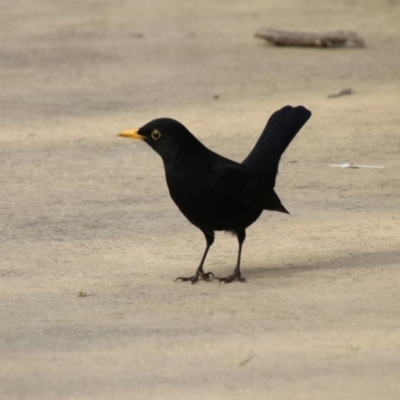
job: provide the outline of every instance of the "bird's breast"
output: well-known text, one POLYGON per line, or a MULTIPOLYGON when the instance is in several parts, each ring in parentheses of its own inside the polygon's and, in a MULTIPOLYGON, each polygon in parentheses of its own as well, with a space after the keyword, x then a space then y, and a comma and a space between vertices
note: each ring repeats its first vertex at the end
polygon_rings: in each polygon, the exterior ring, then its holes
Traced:
POLYGON ((232 231, 240 229, 244 229, 255 221, 261 213, 263 209, 252 208, 230 197, 224 188, 211 172, 203 171, 191 171, 187 169, 177 172, 166 171, 167 183, 171 197, 181 211, 190 222, 201 229, 216 230, 228 230, 232 231))

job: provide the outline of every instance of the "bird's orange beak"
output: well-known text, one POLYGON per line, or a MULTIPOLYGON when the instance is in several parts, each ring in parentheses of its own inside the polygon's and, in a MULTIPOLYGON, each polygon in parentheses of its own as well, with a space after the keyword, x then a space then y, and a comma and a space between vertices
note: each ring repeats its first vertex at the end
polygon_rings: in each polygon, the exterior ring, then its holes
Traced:
POLYGON ((132 138, 130 139, 144 140, 145 138, 145 136, 139 134, 137 129, 133 129, 131 130, 127 130, 119 133, 118 135, 119 137, 132 138))

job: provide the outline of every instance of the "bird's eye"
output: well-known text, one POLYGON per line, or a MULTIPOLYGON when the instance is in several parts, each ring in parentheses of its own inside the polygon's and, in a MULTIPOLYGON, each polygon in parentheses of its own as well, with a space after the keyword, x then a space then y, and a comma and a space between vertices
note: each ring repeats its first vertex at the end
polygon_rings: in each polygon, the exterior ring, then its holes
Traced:
POLYGON ((160 139, 162 135, 161 134, 158 130, 153 130, 151 134, 151 138, 156 141, 157 140, 159 140, 160 139))

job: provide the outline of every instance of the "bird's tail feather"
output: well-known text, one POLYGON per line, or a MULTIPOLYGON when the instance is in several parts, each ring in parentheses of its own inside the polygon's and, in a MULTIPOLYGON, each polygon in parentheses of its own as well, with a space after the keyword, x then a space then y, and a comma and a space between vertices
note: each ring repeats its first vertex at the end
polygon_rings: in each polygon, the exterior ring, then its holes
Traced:
POLYGON ((265 128, 255 146, 242 164, 254 171, 260 172, 266 176, 267 182, 271 187, 274 187, 280 159, 285 150, 296 135, 311 116, 311 112, 302 106, 294 107, 286 106, 274 113, 268 121, 265 128))

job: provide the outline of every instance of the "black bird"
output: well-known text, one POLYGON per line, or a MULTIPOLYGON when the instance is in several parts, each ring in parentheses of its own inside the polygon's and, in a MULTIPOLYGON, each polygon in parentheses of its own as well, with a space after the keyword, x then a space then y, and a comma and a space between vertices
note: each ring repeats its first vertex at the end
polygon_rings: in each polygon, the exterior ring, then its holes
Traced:
POLYGON ((168 118, 155 119, 139 129, 121 132, 118 136, 143 140, 160 155, 163 161, 170 195, 180 210, 190 222, 203 232, 207 245, 199 265, 194 275, 190 277, 180 277, 175 280, 190 281, 193 285, 200 278, 209 282, 212 272, 204 272, 203 267, 208 252, 214 241, 215 231, 228 231, 237 236, 239 246, 236 266, 232 274, 224 278, 215 278, 222 282, 228 283, 235 281, 246 282, 241 275, 240 266, 242 246, 246 236, 246 228, 256 221, 264 209, 288 213, 274 190, 280 158, 294 137, 311 116, 311 112, 302 106, 294 107, 286 106, 272 115, 255 146, 246 159, 241 164, 221 156, 208 149, 179 122, 168 118))

